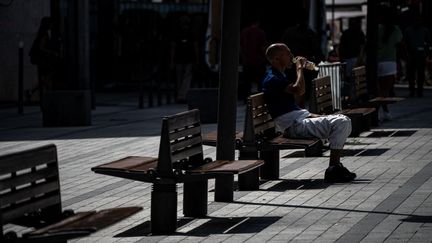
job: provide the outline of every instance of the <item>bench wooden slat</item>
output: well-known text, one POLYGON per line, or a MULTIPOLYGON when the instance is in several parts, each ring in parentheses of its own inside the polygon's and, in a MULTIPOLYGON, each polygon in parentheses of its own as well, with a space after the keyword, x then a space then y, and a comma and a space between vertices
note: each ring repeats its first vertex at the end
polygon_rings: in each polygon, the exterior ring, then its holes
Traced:
POLYGON ((368 101, 371 103, 386 104, 391 104, 402 101, 406 98, 400 97, 376 97, 368 101))
POLYGON ((0 163, 0 176, 3 175, 22 170, 46 164, 50 164, 57 161, 57 157, 55 147, 51 146, 52 145, 49 145, 34 149, 29 150, 25 153, 18 152, 9 154, 2 157, 2 163, 0 163), (19 159, 19 163, 15 162, 19 159))
POLYGON ((280 145, 287 142, 286 147, 293 148, 297 148, 301 147, 306 148, 310 145, 312 146, 318 142, 319 140, 315 138, 308 139, 304 139, 302 144, 302 140, 295 140, 285 139, 280 135, 276 134, 275 128, 275 124, 270 115, 266 106, 263 93, 259 93, 254 95, 250 96, 250 104, 253 106, 249 108, 253 113, 252 121, 254 128, 253 132, 256 133, 251 137, 255 137, 257 140, 257 136, 265 132, 270 131, 267 135, 265 140, 261 140, 261 148, 266 147, 266 149, 271 149, 272 145, 274 150, 278 150, 281 149, 281 146, 275 147, 276 144, 280 145), (278 143, 276 143, 274 139, 279 139, 278 143), (259 108, 255 107, 259 103, 259 108))
POLYGON ((58 195, 45 196, 35 199, 32 200, 31 203, 25 202, 8 207, 4 208, 2 208, 2 219, 4 224, 7 223, 11 222, 16 219, 19 218, 28 213, 34 212, 38 210, 38 209, 45 208, 51 206, 57 205, 61 199, 60 194, 56 194, 58 195))
POLYGON ((11 191, 7 193, 2 194, 2 205, 9 205, 9 204, 23 200, 27 200, 32 198, 33 197, 38 196, 44 194, 48 194, 52 192, 59 191, 60 185, 59 187, 58 181, 54 181, 50 182, 46 182, 34 185, 35 184, 30 184, 27 187, 18 189, 15 191, 11 191))
POLYGON ((157 162, 157 158, 152 157, 134 156, 129 156, 112 162, 100 165, 92 168, 92 170, 102 169, 123 170, 129 170, 136 169, 140 168, 140 170, 148 170, 144 168, 153 169, 155 169, 154 164, 157 162))
POLYGON ((270 115, 268 114, 260 114, 262 115, 255 116, 254 119, 254 124, 260 124, 270 121, 272 121, 272 119, 270 115))
POLYGON ((257 135, 269 129, 273 129, 275 125, 274 126, 274 122, 266 122, 268 123, 261 124, 256 126, 254 130, 257 135))
POLYGON ((53 167, 49 167, 38 170, 38 173, 30 173, 22 174, 5 179, 0 183, 0 191, 5 190, 12 187, 16 187, 22 185, 34 182, 45 178, 49 178, 53 177, 58 176, 58 173, 57 168, 53 167))
POLYGON ((373 113, 376 109, 372 107, 367 107, 363 108, 356 108, 350 109, 346 112, 343 114, 358 114, 367 115, 373 113))
MULTIPOLYGON (((202 135, 202 143, 205 145, 212 146, 216 146, 217 142, 217 130, 210 132, 202 135)), ((243 132, 236 131, 235 138, 238 143, 241 143, 243 140, 243 132)))
POLYGON ((200 122, 199 112, 196 112, 190 113, 188 111, 180 113, 179 113, 169 117, 168 124, 169 128, 170 126, 170 131, 171 131, 195 124, 199 124, 200 122))
POLYGON ((353 68, 352 72, 354 80, 356 97, 357 103, 361 97, 364 97, 364 103, 366 103, 366 105, 381 105, 392 104, 403 100, 406 98, 400 97, 376 97, 372 99, 369 100, 367 96, 368 94, 367 84, 366 79, 366 70, 365 66, 361 66, 359 67, 353 68))
POLYGON ((212 172, 227 173, 231 173, 240 174, 251 170, 257 168, 265 163, 261 160, 236 160, 232 161, 222 160, 217 160, 212 162, 211 162, 204 165, 196 168, 192 170, 188 170, 189 173, 199 173, 212 172))
POLYGON ((194 135, 202 133, 201 132, 201 127, 199 126, 193 126, 195 127, 191 127, 181 130, 180 130, 173 132, 170 133, 169 136, 170 141, 185 137, 186 136, 194 135))
POLYGON ((29 236, 33 236, 47 234, 51 234, 66 231, 87 230, 93 232, 99 229, 103 228, 123 219, 132 215, 138 212, 143 208, 140 207, 124 207, 120 208, 105 209, 95 212, 96 211, 84 212, 78 213, 64 220, 57 223, 30 233, 29 236))
POLYGON ((321 114, 326 114, 333 113, 332 104, 333 106, 331 99, 330 101, 322 102, 318 108, 318 113, 321 114))
POLYGON ((313 138, 308 139, 294 138, 287 138, 282 135, 280 135, 270 140, 269 139, 269 143, 274 144, 279 144, 298 145, 311 146, 318 142, 318 140, 313 140, 313 138))
POLYGON ((343 114, 347 116, 351 119, 352 129, 350 136, 358 136, 363 130, 368 130, 371 122, 372 113, 377 109, 368 107, 366 108, 354 108, 337 111, 334 110, 333 105, 331 92, 328 94, 323 95, 320 91, 331 87, 331 82, 329 77, 325 76, 320 78, 314 79, 312 83, 313 87, 311 97, 311 112, 321 114, 343 114))
MULTIPOLYGON (((0 156, 0 165, 9 167, 1 171, 0 180, 0 239, 4 238, 3 226, 8 223, 16 224, 27 227, 37 227, 59 221, 63 218, 62 213, 60 186, 58 172, 58 166, 56 146, 52 144, 36 148, 0 156)), ((38 242, 65 242, 69 239, 87 235, 86 233, 67 230, 63 229, 59 229, 55 234, 44 234, 37 237, 33 237, 28 233, 18 238, 18 242, 26 242, 30 240, 34 240, 38 242)), ((91 227, 88 228, 89 232, 95 231, 94 225, 105 225, 119 218, 114 215, 109 215, 105 218, 96 219, 91 227), (101 223, 97 220, 103 220, 101 223)), ((77 224, 82 225, 83 221, 78 222, 78 218, 67 219, 73 224, 77 224)))
POLYGON ((327 95, 322 95, 316 98, 316 101, 319 103, 327 102, 330 101, 330 102, 332 101, 332 97, 331 94, 325 94, 327 95))
POLYGON ((200 145, 195 145, 197 146, 189 147, 186 149, 173 154, 172 154, 171 158, 172 162, 181 161, 179 160, 185 159, 192 156, 203 153, 202 146, 200 145))
POLYGON ((262 115, 268 114, 268 109, 266 105, 261 105, 257 106, 253 106, 252 109, 252 113, 253 117, 256 117, 262 115))
POLYGON ((171 144, 171 151, 175 151, 186 148, 191 146, 195 146, 199 145, 200 146, 202 142, 201 137, 202 136, 196 136, 192 137, 186 137, 182 140, 171 144))

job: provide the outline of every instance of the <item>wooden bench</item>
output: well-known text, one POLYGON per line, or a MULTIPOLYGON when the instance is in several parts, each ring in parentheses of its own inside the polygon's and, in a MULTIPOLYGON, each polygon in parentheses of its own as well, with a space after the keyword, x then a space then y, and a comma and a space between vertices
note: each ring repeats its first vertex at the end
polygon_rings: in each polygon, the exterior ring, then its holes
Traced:
MULTIPOLYGON (((234 161, 222 160, 212 160, 203 156, 203 150, 199 110, 192 110, 163 118, 160 145, 158 158, 134 156, 128 157, 92 168, 94 172, 102 174, 115 176, 154 184, 151 196, 151 230, 153 234, 174 233, 177 227, 177 198, 176 183, 184 183, 183 212, 185 216, 196 217, 205 217, 207 212, 208 179, 235 174, 239 174, 239 182, 248 185, 250 189, 259 189, 259 168, 264 162, 260 160, 238 160, 234 161)), ((223 193, 233 194, 233 184, 230 188, 222 188, 223 193)))
POLYGON ((372 119, 372 114, 376 109, 372 107, 359 108, 345 109, 337 111, 333 109, 333 104, 332 100, 330 76, 322 76, 324 77, 317 78, 312 81, 312 85, 310 103, 310 112, 317 114, 343 114, 347 116, 351 119, 352 127, 352 131, 350 136, 354 137, 359 136, 361 132, 369 130, 372 119))
MULTIPOLYGON (((239 151, 239 159, 254 159, 258 158, 265 161, 264 165, 260 168, 260 175, 262 179, 279 179, 280 150, 293 149, 305 149, 305 156, 322 156, 322 140, 315 138, 288 138, 277 132, 272 118, 269 113, 267 106, 265 102, 263 92, 249 96, 247 101, 244 132, 236 132, 236 147, 239 151)), ((204 135, 204 144, 215 147, 217 139, 217 132, 216 131, 204 135)))
POLYGON ((378 110, 379 106, 391 104, 404 100, 404 98, 400 97, 376 97, 369 100, 369 95, 367 87, 366 76, 366 69, 364 65, 359 67, 353 68, 352 72, 354 91, 354 96, 349 99, 348 107, 375 107, 377 111, 373 114, 372 121, 372 125, 378 125, 378 110))
POLYGON ((62 211, 57 154, 55 145, 52 144, 36 148, 4 155, 0 156, 0 219, 1 227, 0 242, 65 242, 69 239, 86 236, 101 228, 108 226, 137 212, 143 208, 139 207, 133 207, 109 209, 99 211, 81 212, 75 213, 71 210, 62 211), (14 231, 5 232, 5 224, 13 224, 22 226, 35 228, 35 230, 25 233, 20 236, 14 231))

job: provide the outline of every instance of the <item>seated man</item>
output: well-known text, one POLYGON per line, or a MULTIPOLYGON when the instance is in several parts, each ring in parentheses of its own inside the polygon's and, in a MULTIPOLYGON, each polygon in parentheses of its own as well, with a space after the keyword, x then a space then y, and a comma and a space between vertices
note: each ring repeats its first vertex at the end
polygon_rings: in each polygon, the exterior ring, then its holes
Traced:
POLYGON ((280 43, 276 43, 269 46, 266 51, 266 57, 272 66, 267 72, 262 84, 264 95, 270 114, 274 120, 276 127, 290 137, 315 137, 329 140, 330 150, 330 157, 329 166, 325 172, 325 180, 328 182, 348 182, 355 179, 356 174, 351 172, 340 163, 341 152, 345 142, 351 131, 351 120, 347 117, 343 115, 328 115, 322 116, 310 113, 306 110, 301 108, 296 104, 294 95, 302 95, 305 91, 305 85, 303 71, 307 60, 303 57, 297 57, 295 60, 290 50, 285 44, 280 43), (295 64, 295 73, 292 73, 292 78, 287 72, 295 64))

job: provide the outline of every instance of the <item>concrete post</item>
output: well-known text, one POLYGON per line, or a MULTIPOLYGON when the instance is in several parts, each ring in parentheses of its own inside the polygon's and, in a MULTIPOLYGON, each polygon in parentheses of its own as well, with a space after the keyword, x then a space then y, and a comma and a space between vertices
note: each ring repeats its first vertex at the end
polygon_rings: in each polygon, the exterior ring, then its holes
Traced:
MULTIPOLYGON (((217 153, 216 158, 220 160, 233 160, 235 156, 235 141, 236 119, 237 97, 238 74, 240 31, 240 20, 241 0, 224 0, 222 9, 222 30, 220 55, 221 57, 219 83, 218 127, 217 144, 217 153)), ((229 202, 233 200, 232 189, 230 194, 225 190, 232 186, 232 178, 222 178, 216 179, 215 201, 222 201, 229 202), (219 188, 225 188, 225 189, 218 189, 219 188)))

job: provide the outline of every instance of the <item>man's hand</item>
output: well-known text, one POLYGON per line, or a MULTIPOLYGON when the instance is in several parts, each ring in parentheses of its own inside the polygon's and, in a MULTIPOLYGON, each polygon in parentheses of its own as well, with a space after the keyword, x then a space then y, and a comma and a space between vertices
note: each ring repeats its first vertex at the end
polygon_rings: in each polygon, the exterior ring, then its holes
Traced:
POLYGON ((295 56, 295 62, 296 68, 297 70, 305 68, 307 61, 307 59, 306 58, 301 56, 297 56, 296 58, 295 56))

